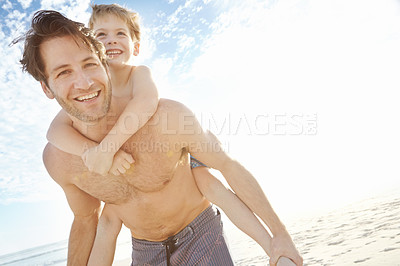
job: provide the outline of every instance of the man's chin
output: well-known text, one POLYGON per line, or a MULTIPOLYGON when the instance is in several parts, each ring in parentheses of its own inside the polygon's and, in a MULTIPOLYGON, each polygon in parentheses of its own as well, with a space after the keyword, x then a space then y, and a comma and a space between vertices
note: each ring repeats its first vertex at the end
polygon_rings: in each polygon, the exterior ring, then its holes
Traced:
POLYGON ((100 120, 105 117, 110 109, 111 103, 111 91, 105 95, 103 101, 101 105, 93 108, 81 108, 81 106, 68 102, 56 97, 56 99, 62 108, 71 116, 83 122, 88 123, 98 122, 100 120))
POLYGON ((91 113, 80 111, 76 109, 68 109, 64 108, 65 111, 71 116, 82 122, 87 123, 93 123, 97 122, 102 119, 107 115, 108 110, 102 110, 98 112, 93 112, 91 113))
POLYGON ((82 114, 75 116, 78 119, 83 122, 88 123, 92 123, 97 122, 105 117, 107 113, 105 113, 100 115, 98 114, 82 114))

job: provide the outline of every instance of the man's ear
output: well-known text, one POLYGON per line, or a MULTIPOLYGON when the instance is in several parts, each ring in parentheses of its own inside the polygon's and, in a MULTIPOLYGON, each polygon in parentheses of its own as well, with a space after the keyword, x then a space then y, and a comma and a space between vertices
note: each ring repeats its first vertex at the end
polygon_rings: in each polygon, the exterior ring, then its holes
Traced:
POLYGON ((137 41, 134 45, 134 50, 133 54, 134 56, 138 56, 139 54, 140 43, 138 42, 137 41))
POLYGON ((46 95, 49 99, 54 99, 54 96, 52 92, 45 83, 44 81, 40 81, 40 82, 42 89, 46 95))

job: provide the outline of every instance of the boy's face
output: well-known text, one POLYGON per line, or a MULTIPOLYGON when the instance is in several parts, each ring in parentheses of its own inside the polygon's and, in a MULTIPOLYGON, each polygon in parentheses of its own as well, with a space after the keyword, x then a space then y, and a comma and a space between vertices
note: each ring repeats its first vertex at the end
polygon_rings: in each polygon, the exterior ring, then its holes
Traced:
POLYGON ((93 26, 96 38, 104 44, 106 51, 108 62, 111 66, 130 64, 133 57, 133 55, 137 55, 139 47, 139 44, 133 42, 132 37, 129 31, 128 27, 124 21, 118 17, 113 15, 108 15, 97 18, 93 26))
POLYGON ((99 59, 96 54, 83 44, 79 45, 73 37, 69 36, 51 38, 40 45, 40 51, 45 67, 45 71, 48 83, 41 82, 43 90, 50 99, 55 98, 64 110, 73 117, 85 122, 96 121, 106 115, 110 107, 111 95, 111 87, 109 78, 106 70, 99 59))

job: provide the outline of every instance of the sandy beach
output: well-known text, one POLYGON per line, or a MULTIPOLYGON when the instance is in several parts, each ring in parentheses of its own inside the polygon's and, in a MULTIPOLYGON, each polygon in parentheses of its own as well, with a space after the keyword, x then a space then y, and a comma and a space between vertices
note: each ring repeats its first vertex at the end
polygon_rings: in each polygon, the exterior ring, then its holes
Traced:
MULTIPOLYGON (((321 215, 298 220, 287 225, 304 259, 304 265, 338 265, 342 266, 351 265, 377 265, 400 266, 400 195, 398 191, 350 204, 345 207, 321 215)), ((227 239, 236 265, 242 266, 257 265, 268 265, 268 259, 264 252, 256 243, 241 232, 230 227, 226 232, 227 239)), ((130 258, 116 259, 113 265, 118 266, 125 266, 130 265, 130 258)))
MULTIPOLYGON (((304 259, 304 265, 322 265, 327 266, 332 265, 345 266, 349 265, 374 266, 400 266, 400 189, 394 191, 349 204, 340 208, 324 211, 314 215, 304 214, 303 219, 298 216, 296 220, 284 221, 304 259)), ((45 265, 61 266, 66 265, 67 248, 68 240, 56 242, 5 255, 0 257, 0 265, 16 266, 45 265)), ((235 265, 242 266, 263 266, 268 265, 268 258, 262 249, 251 239, 225 220, 225 236, 235 265)), ((130 256, 131 252, 130 231, 123 227, 119 236, 113 266, 129 266, 131 262, 130 256)))
POLYGON ((306 265, 385 265, 396 266, 400 264, 400 196, 399 191, 356 203, 330 213, 326 215, 309 220, 299 221, 298 225, 292 227, 297 230, 293 234, 294 239, 302 253, 306 265))

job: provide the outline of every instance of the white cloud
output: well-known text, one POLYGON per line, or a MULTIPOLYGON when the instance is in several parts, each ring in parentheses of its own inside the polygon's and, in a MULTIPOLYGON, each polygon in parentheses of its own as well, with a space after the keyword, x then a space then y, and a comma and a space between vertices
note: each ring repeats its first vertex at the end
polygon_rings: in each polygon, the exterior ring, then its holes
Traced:
POLYGON ((41 0, 41 9, 56 9, 56 7, 60 7, 65 5, 68 1, 66 0, 41 0))
MULTIPOLYGON (((9 13, 6 17, 3 22, 3 26, 4 26, 10 31, 12 35, 20 33, 21 31, 25 26, 26 20, 25 22, 26 14, 22 13, 18 10, 13 10, 13 11, 9 13)), ((7 41, 11 41, 13 37, 14 36, 8 36, 7 41)))
POLYGON ((179 17, 178 16, 181 11, 182 13, 183 7, 181 6, 179 6, 173 14, 168 17, 168 25, 165 25, 169 28, 173 28, 174 25, 178 24, 179 20, 179 17))
POLYGON ((161 19, 165 17, 166 15, 166 13, 162 11, 158 11, 157 13, 157 17, 161 19))
POLYGON ((87 25, 90 15, 90 9, 89 11, 90 4, 90 0, 81 0, 83 1, 75 0, 71 1, 59 0, 41 0, 41 9, 51 9, 56 10, 63 14, 70 19, 81 22, 87 25))
POLYGON ((184 8, 188 8, 192 6, 195 1, 196 0, 186 0, 184 7, 184 8))
POLYGON ((180 53, 187 49, 188 49, 194 45, 195 45, 195 39, 192 37, 185 34, 183 34, 183 35, 179 37, 178 44, 178 52, 180 53))
MULTIPOLYGON (((181 31, 187 30, 187 26, 188 28, 191 21, 191 18, 194 14, 199 12, 203 9, 202 6, 195 6, 196 1, 192 0, 187 0, 184 5, 179 5, 173 13, 166 17, 166 23, 162 26, 161 30, 163 35, 168 39, 171 35, 175 37, 174 33, 181 31)), ((162 16, 158 16, 161 18, 165 16, 164 12, 162 16)))
POLYGON ((33 0, 18 0, 18 1, 21 5, 23 9, 26 9, 31 5, 32 1, 33 0))
POLYGON ((8 10, 12 8, 12 4, 9 0, 5 0, 5 2, 2 6, 2 7, 4 10, 8 10))

